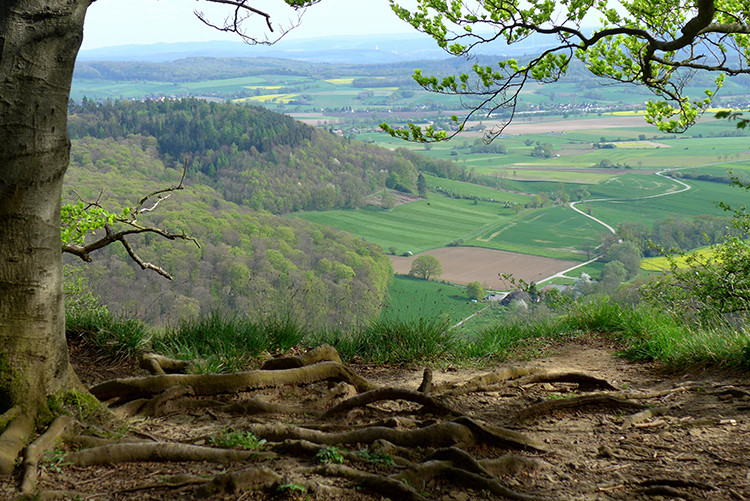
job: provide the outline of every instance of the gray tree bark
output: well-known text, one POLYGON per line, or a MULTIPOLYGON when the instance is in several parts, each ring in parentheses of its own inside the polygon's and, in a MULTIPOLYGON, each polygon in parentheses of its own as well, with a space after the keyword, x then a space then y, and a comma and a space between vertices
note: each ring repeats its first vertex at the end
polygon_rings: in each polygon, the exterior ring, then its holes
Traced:
POLYGON ((85 12, 93 0, 3 0, 0 4, 0 413, 15 405, 26 405, 30 411, 48 395, 70 385, 76 379, 69 366, 65 336, 60 224, 60 208, 63 176, 68 166, 70 145, 67 133, 67 108, 75 60, 82 41, 85 12))

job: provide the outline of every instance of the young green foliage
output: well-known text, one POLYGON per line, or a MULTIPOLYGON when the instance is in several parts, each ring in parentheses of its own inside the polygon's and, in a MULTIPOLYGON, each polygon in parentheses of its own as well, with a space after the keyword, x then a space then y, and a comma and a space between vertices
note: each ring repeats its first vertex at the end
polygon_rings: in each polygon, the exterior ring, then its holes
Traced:
POLYGON ((487 140, 496 137, 511 120, 521 91, 530 84, 556 81, 565 75, 575 60, 595 75, 610 80, 646 86, 657 98, 647 104, 646 121, 664 131, 679 132, 692 125, 710 105, 716 90, 722 86, 725 76, 750 72, 745 64, 750 57, 750 2, 730 0, 635 0, 631 2, 610 2, 606 0, 538 0, 501 2, 450 0, 417 0, 414 8, 405 8, 395 0, 390 0, 393 12, 417 30, 429 35, 450 55, 468 56, 478 51, 478 47, 498 41, 513 44, 534 36, 544 36, 541 52, 522 62, 512 59, 499 61, 496 66, 474 65, 470 72, 442 77, 423 75, 419 69, 414 72, 414 80, 428 91, 472 97, 469 114, 461 121, 453 117, 457 125, 450 131, 437 131, 431 126, 424 129, 412 123, 402 129, 383 124, 382 128, 392 136, 419 142, 442 140, 459 133, 471 115, 509 111, 504 124, 488 133, 487 140), (698 72, 716 73, 713 86, 697 98, 685 94, 691 77, 698 72), (597 20, 599 27, 592 30, 584 29, 584 20, 597 20))

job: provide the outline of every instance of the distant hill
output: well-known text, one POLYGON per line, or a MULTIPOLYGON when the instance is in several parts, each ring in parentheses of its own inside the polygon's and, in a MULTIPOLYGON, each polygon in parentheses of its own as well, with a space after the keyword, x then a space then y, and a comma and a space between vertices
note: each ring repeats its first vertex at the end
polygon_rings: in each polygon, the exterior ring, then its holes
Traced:
POLYGON ((460 178, 466 170, 451 162, 427 159, 404 150, 392 150, 341 137, 324 129, 317 129, 261 107, 218 103, 191 98, 180 100, 157 100, 96 103, 90 100, 69 107, 69 134, 72 139, 89 137, 121 139, 133 134, 157 138, 159 155, 168 166, 188 161, 188 181, 209 185, 216 189, 229 201, 252 208, 279 214, 302 210, 324 210, 360 207, 368 196, 389 188, 405 192, 415 191, 418 171, 430 172, 443 177, 460 178))
MULTIPOLYGON (((238 42, 215 41, 205 42, 165 43, 108 47, 79 51, 78 62, 99 61, 119 61, 164 62, 193 57, 223 57, 280 58, 319 63, 356 64, 376 64, 447 58, 447 54, 429 37, 416 33, 411 35, 377 35, 326 37, 297 40, 284 39, 272 46, 253 46, 238 42)), ((511 46, 500 43, 482 48, 484 54, 518 56, 540 50, 550 44, 543 37, 534 36, 511 46)))
POLYGON ((99 199, 107 209, 117 211, 135 204, 143 195, 175 184, 187 160, 187 188, 159 204, 158 210, 144 214, 141 222, 196 237, 202 246, 169 241, 148 234, 132 240, 144 260, 158 264, 174 275, 172 283, 153 273, 140 271, 118 244, 102 249, 82 271, 91 280, 92 288, 114 312, 134 314, 153 323, 174 322, 180 318, 219 309, 240 315, 289 316, 310 328, 346 328, 363 325, 380 313, 392 274, 390 262, 380 247, 331 228, 279 216, 290 211, 359 207, 368 196, 390 189, 412 190, 419 170, 447 177, 461 178, 466 170, 452 162, 431 160, 408 150, 394 151, 345 138, 324 129, 316 129, 260 107, 188 99, 97 103, 87 100, 69 107, 69 130, 72 141, 71 164, 66 177, 66 201, 99 199))
MULTIPOLYGON (((86 264, 66 254, 65 261, 89 279, 91 289, 113 313, 134 316, 153 324, 175 323, 181 319, 218 310, 228 314, 282 321, 289 319, 310 329, 345 329, 363 325, 377 317, 385 300, 392 275, 390 261, 379 247, 332 228, 252 210, 226 201, 219 192, 209 186, 195 182, 161 201, 156 209, 139 216, 139 224, 164 228, 174 233, 184 232, 199 241, 200 247, 183 240, 170 241, 151 234, 133 236, 128 240, 144 260, 162 267, 175 277, 172 281, 138 268, 118 242, 92 254, 93 262, 86 264)), ((126 137, 97 139, 89 136, 72 141, 72 161, 65 178, 65 201, 96 200, 110 210, 118 212, 125 207, 131 207, 146 193, 176 185, 182 172, 175 166, 165 166, 156 138, 130 134, 126 137)))

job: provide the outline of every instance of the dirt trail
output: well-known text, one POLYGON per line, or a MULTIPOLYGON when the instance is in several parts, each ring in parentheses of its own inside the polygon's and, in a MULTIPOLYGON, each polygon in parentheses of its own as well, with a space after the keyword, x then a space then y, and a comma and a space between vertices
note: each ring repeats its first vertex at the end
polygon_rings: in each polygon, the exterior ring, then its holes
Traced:
MULTIPOLYGON (((653 364, 630 363, 616 356, 615 349, 600 338, 582 338, 569 343, 536 347, 543 356, 532 360, 511 362, 480 368, 445 368, 433 370, 433 388, 429 394, 463 416, 489 427, 502 427, 525 434, 545 451, 513 450, 485 442, 460 447, 483 465, 493 464, 492 479, 515 492, 561 500, 703 499, 722 500, 750 500, 750 381, 746 375, 708 370, 666 375, 653 364), (466 386, 479 375, 494 374, 511 367, 531 368, 532 375, 466 386), (549 375, 586 372, 590 380, 578 375, 575 382, 554 381, 549 375), (541 380, 532 370, 545 369, 541 380), (602 390, 605 380, 614 389, 602 390)), ((303 499, 376 500, 385 498, 375 487, 336 475, 356 468, 384 478, 406 471, 395 465, 357 463, 354 452, 369 446, 363 443, 338 446, 347 455, 343 465, 321 467, 312 455, 279 453, 277 448, 246 461, 224 463, 143 461, 116 465, 82 466, 48 463, 40 471, 40 489, 78 492, 86 499, 194 499, 215 476, 254 465, 272 471, 281 478, 274 489, 213 493, 209 499, 303 499), (282 493, 279 485, 305 486, 305 494, 290 488, 282 493)), ((244 430, 281 422, 322 431, 356 430, 372 424, 406 430, 446 421, 410 402, 399 399, 372 403, 344 413, 334 421, 320 421, 313 415, 230 415, 214 408, 195 406, 189 411, 130 420, 129 433, 136 438, 204 445, 225 430, 244 430)), ((323 409, 331 407, 329 384, 315 383, 297 387, 272 388, 219 397, 227 402, 256 397, 272 403, 323 409)), ((462 500, 507 498, 450 477, 435 477, 413 487, 420 499, 462 500)), ((352 365, 353 370, 379 386, 416 389, 422 380, 422 367, 352 365)), ((89 381, 101 378, 90 353, 78 350, 73 357, 82 378, 89 381)), ((130 364, 109 368, 120 376, 144 374, 130 364)), ((0 479, 0 499, 11 497, 13 478, 0 479)), ((425 444, 413 454, 429 456, 431 444, 425 444)))

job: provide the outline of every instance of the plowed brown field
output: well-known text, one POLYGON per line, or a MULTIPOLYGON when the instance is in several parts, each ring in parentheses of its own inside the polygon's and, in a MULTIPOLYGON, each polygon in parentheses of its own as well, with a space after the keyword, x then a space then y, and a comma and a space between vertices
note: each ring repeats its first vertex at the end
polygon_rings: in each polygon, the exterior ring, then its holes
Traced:
POLYGON ((456 284, 467 284, 477 280, 484 288, 495 289, 506 288, 510 285, 502 281, 498 275, 502 273, 511 274, 517 279, 536 282, 576 265, 576 262, 521 254, 484 248, 466 247, 446 247, 428 251, 409 257, 391 256, 394 272, 401 274, 408 274, 413 260, 420 255, 430 255, 435 257, 441 262, 442 272, 439 278, 456 284))

